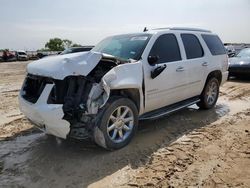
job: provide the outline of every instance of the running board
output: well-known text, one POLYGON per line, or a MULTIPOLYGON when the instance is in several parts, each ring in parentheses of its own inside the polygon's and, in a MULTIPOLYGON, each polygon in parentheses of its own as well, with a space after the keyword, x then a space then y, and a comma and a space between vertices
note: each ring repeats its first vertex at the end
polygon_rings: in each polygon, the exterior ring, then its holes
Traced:
POLYGON ((159 109, 149 112, 148 112, 144 114, 139 117, 139 120, 150 120, 159 118, 167 115, 174 112, 182 109, 192 105, 195 104, 200 101, 199 97, 195 97, 173 104, 159 109))

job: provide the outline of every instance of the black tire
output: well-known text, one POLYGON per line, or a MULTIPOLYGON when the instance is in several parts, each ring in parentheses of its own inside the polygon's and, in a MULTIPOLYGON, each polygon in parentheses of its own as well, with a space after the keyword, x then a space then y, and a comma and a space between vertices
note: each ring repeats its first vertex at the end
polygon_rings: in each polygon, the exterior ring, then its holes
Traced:
POLYGON ((211 79, 207 80, 206 84, 200 96, 200 102, 197 103, 197 106, 201 108, 199 109, 210 109, 214 107, 218 99, 219 93, 219 82, 217 78, 209 78, 211 79), (208 102, 208 95, 209 89, 211 86, 212 85, 216 87, 215 92, 217 93, 214 96, 212 101, 208 102))
MULTIPOLYGON (((97 118, 98 120, 94 130, 93 134, 94 141, 100 146, 106 149, 110 150, 114 150, 119 149, 127 145, 132 139, 135 134, 136 131, 138 126, 138 110, 134 102, 127 98, 114 96, 116 97, 111 97, 105 105, 100 113, 99 112, 97 118), (113 141, 108 132, 108 125, 110 121, 110 116, 114 113, 116 112, 114 111, 120 107, 128 107, 130 110, 130 114, 133 114, 133 127, 128 131, 129 133, 127 137, 123 140, 118 143, 114 141, 113 141)), ((127 129, 126 131, 121 128, 120 129, 126 133, 127 129)), ((120 135, 118 135, 119 137, 120 139, 120 135)))

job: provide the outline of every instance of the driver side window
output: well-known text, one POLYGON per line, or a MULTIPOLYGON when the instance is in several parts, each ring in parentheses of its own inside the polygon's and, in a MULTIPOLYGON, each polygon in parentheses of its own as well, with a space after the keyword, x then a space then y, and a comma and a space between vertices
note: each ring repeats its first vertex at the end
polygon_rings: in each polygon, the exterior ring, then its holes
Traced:
POLYGON ((159 58, 157 64, 170 62, 177 61, 181 60, 181 56, 179 46, 175 35, 173 34, 165 34, 158 37, 158 38, 155 42, 149 54, 149 56, 158 56, 159 58))

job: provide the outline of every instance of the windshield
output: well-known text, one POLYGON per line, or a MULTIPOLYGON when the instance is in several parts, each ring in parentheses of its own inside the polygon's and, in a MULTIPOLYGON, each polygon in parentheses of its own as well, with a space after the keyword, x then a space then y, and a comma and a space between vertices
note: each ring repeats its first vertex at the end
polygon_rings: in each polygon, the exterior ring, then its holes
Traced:
POLYGON ((238 57, 250 57, 250 48, 245 48, 247 49, 242 49, 237 56, 238 57))
POLYGON ((26 53, 22 52, 18 52, 19 55, 26 55, 26 53))
POLYGON ((91 50, 96 52, 105 53, 119 58, 128 60, 129 59, 139 60, 141 56, 143 51, 147 44, 151 36, 150 34, 128 34, 126 35, 120 35, 106 38, 96 45, 96 46, 91 50))

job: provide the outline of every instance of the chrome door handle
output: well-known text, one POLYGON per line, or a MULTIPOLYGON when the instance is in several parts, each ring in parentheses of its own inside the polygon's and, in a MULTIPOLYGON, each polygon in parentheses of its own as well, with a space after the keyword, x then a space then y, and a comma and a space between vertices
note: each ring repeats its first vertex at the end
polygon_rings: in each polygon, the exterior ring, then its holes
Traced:
POLYGON ((183 72, 184 71, 184 67, 178 67, 176 70, 176 72, 183 72))
POLYGON ((209 63, 206 62, 202 63, 202 66, 208 66, 208 64, 209 63))

